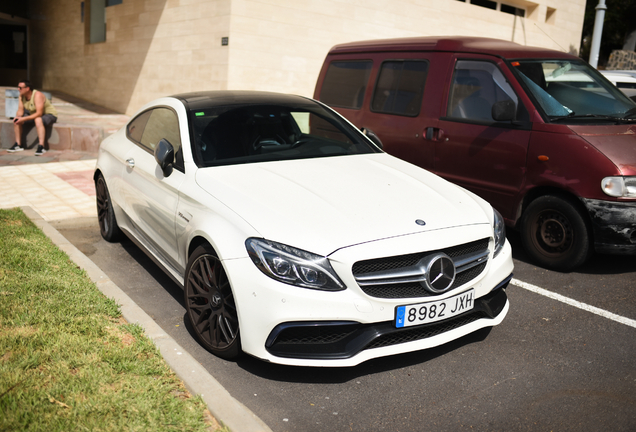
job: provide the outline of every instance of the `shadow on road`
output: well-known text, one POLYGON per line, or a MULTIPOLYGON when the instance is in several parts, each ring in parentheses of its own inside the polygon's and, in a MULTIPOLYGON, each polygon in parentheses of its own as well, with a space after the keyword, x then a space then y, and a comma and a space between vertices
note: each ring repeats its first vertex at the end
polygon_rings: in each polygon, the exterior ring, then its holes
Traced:
POLYGON ((492 328, 488 327, 477 331, 464 337, 435 348, 427 349, 370 360, 354 367, 345 367, 341 368, 327 367, 320 368, 291 366, 268 363, 249 356, 245 355, 236 362, 238 366, 250 373, 268 380, 296 383, 317 383, 330 384, 347 382, 362 376, 372 375, 424 363, 444 355, 461 347, 481 342, 487 337, 492 328))

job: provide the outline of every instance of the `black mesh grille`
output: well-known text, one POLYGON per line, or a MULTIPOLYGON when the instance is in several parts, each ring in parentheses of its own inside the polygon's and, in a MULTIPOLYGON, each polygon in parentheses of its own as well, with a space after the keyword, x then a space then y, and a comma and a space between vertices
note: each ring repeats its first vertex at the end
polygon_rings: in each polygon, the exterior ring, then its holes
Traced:
POLYGON ((279 335, 276 342, 279 344, 329 344, 337 342, 344 339, 356 331, 357 326, 335 326, 331 327, 327 326, 313 327, 295 327, 287 329, 279 335))
MULTIPOLYGON (((440 250, 362 261, 355 263, 352 269, 354 276, 367 273, 398 269, 415 265, 423 258, 434 253, 442 252, 453 258, 480 252, 487 250, 489 242, 488 238, 440 250)), ((360 287, 367 295, 378 298, 405 298, 426 297, 434 295, 418 283, 403 283, 399 284, 373 285, 360 287)), ((483 272, 486 266, 485 262, 458 274, 450 290, 469 282, 483 272)))
POLYGON ((384 347, 423 339, 435 336, 463 326, 482 318, 487 317, 485 313, 481 311, 477 311, 468 315, 463 316, 440 323, 424 327, 419 327, 398 332, 386 334, 376 339, 364 349, 384 347))

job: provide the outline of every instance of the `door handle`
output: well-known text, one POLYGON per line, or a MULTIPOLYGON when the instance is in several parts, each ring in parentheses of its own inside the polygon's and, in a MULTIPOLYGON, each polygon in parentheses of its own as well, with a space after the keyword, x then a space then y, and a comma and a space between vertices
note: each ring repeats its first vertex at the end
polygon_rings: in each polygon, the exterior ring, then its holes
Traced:
POLYGON ((134 168, 135 166, 135 162, 133 158, 130 158, 126 160, 126 162, 129 168, 134 168))
POLYGON ((445 133, 444 133, 443 129, 431 127, 427 127, 423 136, 424 136, 426 140, 435 141, 449 141, 448 137, 445 137, 445 133))

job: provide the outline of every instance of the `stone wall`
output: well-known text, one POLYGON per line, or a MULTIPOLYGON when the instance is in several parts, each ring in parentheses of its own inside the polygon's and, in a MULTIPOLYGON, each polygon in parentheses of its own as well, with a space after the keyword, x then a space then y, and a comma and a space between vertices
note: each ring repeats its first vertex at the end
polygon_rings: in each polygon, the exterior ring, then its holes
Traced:
POLYGON ((609 70, 636 70, 636 52, 632 51, 620 50, 614 50, 610 55, 606 69, 609 70))

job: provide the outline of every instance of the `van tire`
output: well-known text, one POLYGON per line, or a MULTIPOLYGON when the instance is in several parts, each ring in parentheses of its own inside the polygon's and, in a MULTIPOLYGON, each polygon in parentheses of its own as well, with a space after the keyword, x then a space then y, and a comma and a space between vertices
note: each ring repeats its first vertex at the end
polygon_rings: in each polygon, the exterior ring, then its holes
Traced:
POLYGON ((591 239, 589 225, 583 213, 571 200, 547 194, 532 201, 523 214, 521 220, 521 238, 524 248, 528 253, 533 261, 546 268, 561 271, 569 271, 584 264, 592 253, 591 239))

